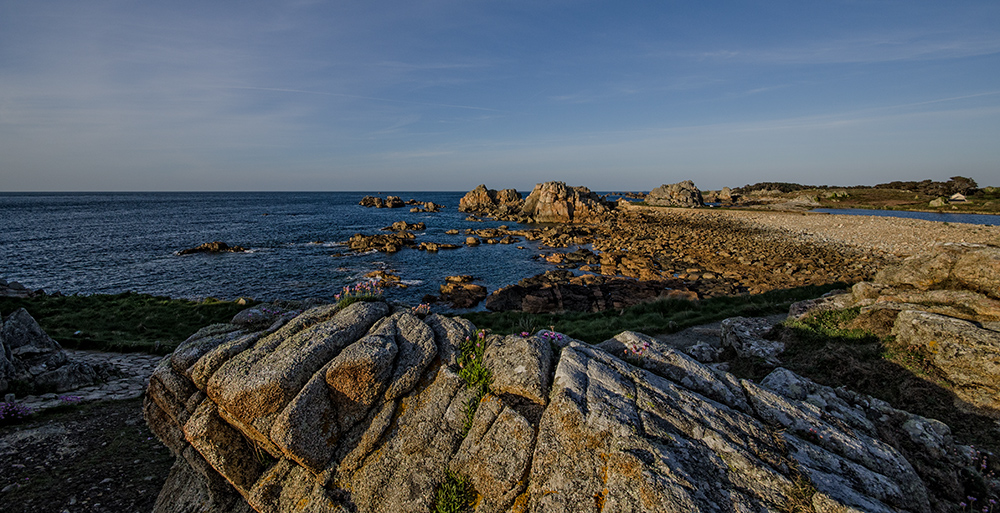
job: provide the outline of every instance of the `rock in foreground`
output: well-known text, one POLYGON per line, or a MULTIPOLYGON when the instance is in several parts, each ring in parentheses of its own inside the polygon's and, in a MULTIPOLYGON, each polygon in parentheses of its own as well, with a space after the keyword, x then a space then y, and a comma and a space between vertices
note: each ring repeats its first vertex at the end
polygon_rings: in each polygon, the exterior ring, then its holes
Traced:
POLYGON ((896 410, 874 399, 817 385, 780 368, 759 385, 710 368, 641 334, 626 332, 596 347, 551 332, 478 338, 469 321, 435 315, 420 318, 382 303, 355 303, 341 310, 332 305, 316 307, 292 319, 282 318, 261 332, 224 324, 194 335, 161 363, 151 379, 145 406, 146 422, 178 458, 154 511, 292 511, 427 512, 449 471, 469 479, 479 497, 476 512, 687 511, 774 511, 803 499, 820 511, 926 512, 942 508, 894 443, 914 444, 958 458, 946 426, 896 410), (460 347, 468 338, 486 345, 482 363, 493 375, 490 393, 481 399, 459 376, 460 347), (803 481, 817 490, 803 496, 803 481), (639 359, 629 350, 647 348, 639 359))

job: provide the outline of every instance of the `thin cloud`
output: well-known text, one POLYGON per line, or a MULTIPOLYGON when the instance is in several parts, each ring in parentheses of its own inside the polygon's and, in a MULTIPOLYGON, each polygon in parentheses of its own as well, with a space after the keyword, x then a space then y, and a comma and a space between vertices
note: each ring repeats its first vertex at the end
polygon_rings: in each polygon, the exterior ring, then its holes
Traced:
POLYGON ((299 89, 285 88, 253 87, 247 86, 229 86, 228 89, 243 90, 252 90, 293 93, 339 97, 402 104, 465 109, 494 112, 503 112, 500 109, 463 105, 405 100, 332 92, 304 90, 299 89))

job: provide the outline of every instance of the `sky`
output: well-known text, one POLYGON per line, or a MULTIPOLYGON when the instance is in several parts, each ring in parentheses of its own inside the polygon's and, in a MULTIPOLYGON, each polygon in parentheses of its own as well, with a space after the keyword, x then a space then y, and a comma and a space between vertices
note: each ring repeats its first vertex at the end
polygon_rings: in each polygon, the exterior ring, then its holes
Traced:
POLYGON ((897 0, 635 1, 628 2, 508 0, 372 1, 0 0, 0 191, 467 191, 478 185, 529 190, 538 182, 558 180, 600 191, 642 190, 690 179, 702 190, 770 181, 825 185, 870 185, 892 181, 971 177, 981 185, 1000 185, 1000 1, 897 0))

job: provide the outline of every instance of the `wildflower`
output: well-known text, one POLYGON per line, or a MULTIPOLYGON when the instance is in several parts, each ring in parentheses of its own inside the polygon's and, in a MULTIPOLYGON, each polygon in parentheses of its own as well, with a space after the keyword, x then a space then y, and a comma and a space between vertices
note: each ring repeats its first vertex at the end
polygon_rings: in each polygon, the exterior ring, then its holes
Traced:
POLYGON ((529 335, 529 333, 525 331, 522 331, 520 334, 521 338, 530 336, 529 335))

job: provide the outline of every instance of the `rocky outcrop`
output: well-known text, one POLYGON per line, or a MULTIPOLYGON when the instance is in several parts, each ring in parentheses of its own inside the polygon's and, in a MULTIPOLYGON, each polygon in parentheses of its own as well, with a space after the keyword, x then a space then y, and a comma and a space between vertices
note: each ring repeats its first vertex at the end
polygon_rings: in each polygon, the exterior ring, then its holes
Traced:
POLYGON ((934 496, 897 444, 935 455, 946 479, 967 463, 943 424, 896 410, 878 400, 815 384, 780 367, 758 384, 715 370, 647 336, 627 331, 596 347, 548 331, 505 336, 477 334, 468 321, 429 314, 424 320, 381 303, 355 303, 343 309, 322 305, 253 334, 235 330, 229 335, 194 336, 161 363, 151 379, 144 410, 150 427, 178 459, 155 507, 158 513, 189 511, 293 511, 424 512, 432 509, 436 491, 451 471, 472 483, 479 512, 682 511, 777 511, 799 504, 822 511, 917 512, 945 511, 951 505, 934 496), (471 338, 484 347, 482 368, 493 374, 483 399, 461 378, 458 355, 471 338), (645 347, 640 357, 627 349, 645 347))
POLYGON ((178 251, 176 255, 186 255, 200 253, 210 253, 214 254, 219 253, 224 253, 247 252, 246 248, 239 246, 229 246, 226 242, 216 241, 215 242, 205 243, 193 248, 186 249, 178 251))
POLYGON ((606 220, 613 209, 615 205, 606 201, 585 187, 569 187, 563 182, 544 182, 536 185, 525 201, 522 212, 538 223, 596 223, 606 220))
POLYGON ((426 229, 426 225, 424 222, 412 223, 408 223, 404 221, 398 221, 387 227, 382 228, 383 231, 392 231, 396 232, 409 231, 421 231, 426 229))
POLYGON ((102 366, 96 366, 70 359, 58 342, 51 338, 25 309, 20 308, 5 318, 0 327, 0 393, 11 392, 21 395, 55 392, 63 392, 89 385, 108 378, 109 369, 102 366))
POLYGON ((453 308, 465 309, 474 307, 487 297, 487 290, 484 286, 472 283, 474 278, 468 275, 446 276, 446 283, 440 286, 440 296, 433 299, 450 303, 453 308))
POLYGON ((488 189, 485 185, 481 184, 461 198, 459 204, 459 211, 464 212, 493 214, 491 213, 508 214, 520 210, 523 205, 524 201, 520 193, 513 189, 496 190, 488 189))
POLYGON ((665 184, 652 190, 646 197, 644 201, 648 204, 654 206, 660 206, 683 207, 691 208, 704 206, 704 200, 701 192, 690 179, 678 183, 667 185, 665 184))
POLYGON ((850 292, 794 305, 790 315, 800 318, 827 310, 860 309, 856 324, 873 326, 880 336, 893 335, 897 344, 916 350, 945 378, 960 399, 973 407, 1000 410, 1000 285, 1000 248, 981 245, 948 243, 935 246, 925 252, 908 257, 898 264, 883 268, 872 281, 854 284, 850 292))
POLYGON ((387 253, 394 253, 399 251, 405 247, 416 247, 415 236, 408 231, 402 231, 391 234, 377 234, 373 235, 355 234, 346 243, 351 250, 358 252, 377 251, 387 253))
POLYGON ((383 208, 401 208, 406 206, 406 203, 399 197, 390 195, 384 199, 374 196, 365 196, 360 200, 359 205, 366 207, 383 208))

